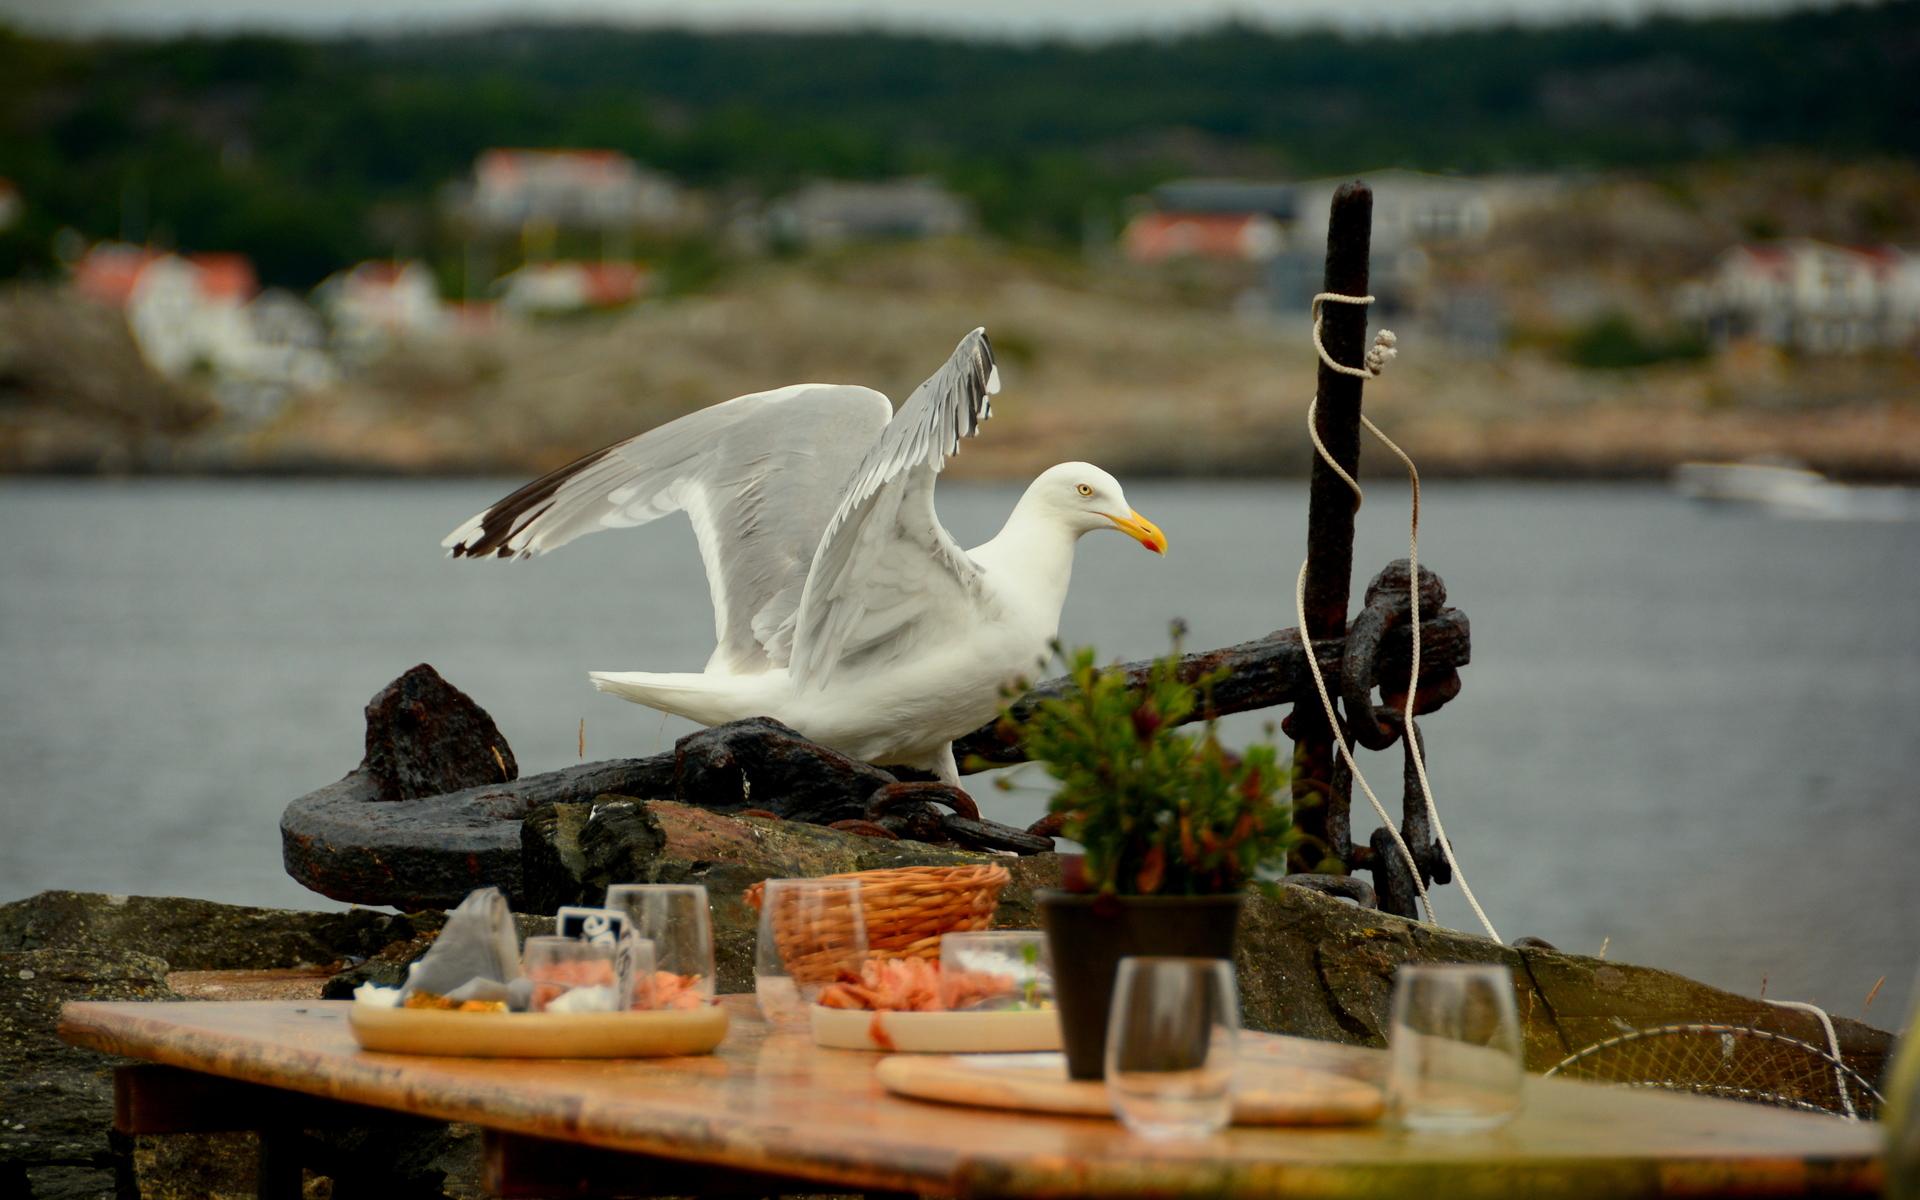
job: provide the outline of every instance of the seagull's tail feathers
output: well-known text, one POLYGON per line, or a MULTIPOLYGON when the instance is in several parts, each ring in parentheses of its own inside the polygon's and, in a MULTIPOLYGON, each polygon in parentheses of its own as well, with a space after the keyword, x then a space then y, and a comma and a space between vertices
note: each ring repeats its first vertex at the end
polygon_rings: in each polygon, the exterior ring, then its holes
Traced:
POLYGON ((596 689, 656 710, 686 718, 705 725, 715 725, 763 714, 765 706, 764 676, 738 676, 710 673, 589 672, 589 676, 596 689))

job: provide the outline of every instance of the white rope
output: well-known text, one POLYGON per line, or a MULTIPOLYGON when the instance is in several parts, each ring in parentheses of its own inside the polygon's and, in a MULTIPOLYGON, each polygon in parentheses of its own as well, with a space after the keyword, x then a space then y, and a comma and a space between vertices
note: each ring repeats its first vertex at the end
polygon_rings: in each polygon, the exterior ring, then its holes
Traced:
POLYGON ((1769 1004, 1810 1013, 1816 1016, 1824 1030, 1830 1055, 1836 1065, 1834 1071, 1836 1086, 1848 1119, 1857 1120, 1858 1116, 1848 1088, 1836 1032, 1829 1014, 1821 1007, 1807 1002, 1775 1000, 1765 1000, 1769 1004))
MULTIPOLYGON (((1403 735, 1418 778, 1427 815, 1454 878, 1488 937, 1497 942, 1502 940, 1477 899, 1455 857, 1434 800, 1420 739, 1414 730, 1414 712, 1421 657, 1420 582, 1418 560, 1420 485, 1416 466, 1409 455, 1362 413, 1359 422, 1401 460, 1409 473, 1411 491, 1409 574, 1410 578, 1411 670, 1403 714, 1403 735)), ((1307 564, 1303 562, 1296 588, 1296 603, 1309 666, 1342 757, 1389 833, 1409 869, 1429 923, 1435 923, 1434 912, 1417 863, 1390 817, 1359 769, 1340 727, 1306 630, 1305 587, 1307 564)), ((1397 353, 1395 335, 1389 330, 1378 331, 1361 367, 1351 367, 1334 360, 1322 342, 1322 304, 1329 301, 1367 306, 1375 300, 1372 296, 1351 296, 1325 292, 1314 295, 1311 306, 1313 344, 1321 361, 1339 373, 1365 379, 1376 378, 1397 353)), ((1358 481, 1335 461, 1318 435, 1316 424, 1318 393, 1309 403, 1308 430, 1318 455, 1354 492, 1356 512, 1365 499, 1358 481)))

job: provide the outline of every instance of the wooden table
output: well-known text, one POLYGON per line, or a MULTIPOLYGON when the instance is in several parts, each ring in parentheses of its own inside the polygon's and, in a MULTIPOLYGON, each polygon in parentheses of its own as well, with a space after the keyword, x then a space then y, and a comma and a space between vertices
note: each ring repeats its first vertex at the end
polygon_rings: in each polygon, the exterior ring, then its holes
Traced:
MULTIPOLYGON (((1318 1129, 1238 1128, 1187 1146, 1145 1144, 1108 1119, 1042 1117, 935 1105, 890 1096, 872 1080, 872 1055, 818 1049, 803 1037, 771 1033, 746 997, 726 997, 734 1025, 717 1055, 682 1059, 537 1061, 433 1059, 361 1052, 347 1029, 347 1002, 74 1003, 64 1009, 60 1032, 71 1043, 185 1070, 122 1076, 118 1119, 130 1132, 203 1127, 239 1103, 259 1126, 316 1119, 312 1099, 480 1125, 489 1130, 492 1183, 506 1194, 539 1195, 543 1177, 625 1194, 671 1194, 839 1189, 964 1196, 1399 1196, 1875 1194, 1880 1186, 1881 1129, 1874 1125, 1711 1099, 1529 1078, 1524 1113, 1502 1130, 1470 1136, 1414 1135, 1388 1126, 1318 1129)), ((1302 1048, 1344 1071, 1378 1074, 1381 1052, 1311 1043, 1302 1048)), ((263 1192, 287 1182, 289 1167, 264 1150, 263 1192)))

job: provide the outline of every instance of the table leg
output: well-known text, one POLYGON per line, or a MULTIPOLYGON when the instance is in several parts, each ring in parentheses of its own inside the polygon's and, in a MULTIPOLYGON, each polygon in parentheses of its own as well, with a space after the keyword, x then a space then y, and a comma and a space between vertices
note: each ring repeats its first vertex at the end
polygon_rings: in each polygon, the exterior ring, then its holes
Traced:
MULTIPOLYGON (((709 1200, 752 1200, 765 1197, 843 1195, 858 1190, 802 1179, 601 1149, 552 1139, 489 1130, 484 1133, 487 1190, 503 1200, 560 1200, 564 1198, 606 1198, 699 1197, 709 1200)), ((910 1193, 864 1191, 869 1200, 906 1200, 910 1193)))
POLYGON ((259 1143, 256 1194, 258 1200, 300 1200, 303 1192, 304 1175, 300 1150, 301 1135, 299 1131, 283 1129, 263 1129, 258 1132, 259 1143))

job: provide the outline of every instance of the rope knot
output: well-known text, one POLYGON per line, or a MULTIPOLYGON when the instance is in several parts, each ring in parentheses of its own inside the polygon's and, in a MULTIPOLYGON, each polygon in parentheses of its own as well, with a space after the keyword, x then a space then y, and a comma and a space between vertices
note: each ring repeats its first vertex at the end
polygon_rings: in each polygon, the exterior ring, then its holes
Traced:
POLYGON ((1374 296, 1351 296, 1335 293, 1324 292, 1314 295, 1311 306, 1313 344, 1322 362, 1336 372, 1360 378, 1376 378, 1387 363, 1397 356, 1397 337, 1391 330, 1382 329, 1378 332, 1360 367, 1352 367, 1335 360, 1326 349, 1322 341, 1322 305, 1328 301, 1352 304, 1364 307, 1374 302, 1374 296))
POLYGON ((1397 337, 1391 330, 1383 329, 1376 333, 1375 340, 1364 359, 1365 367, 1372 376, 1380 375, 1386 364, 1397 356, 1397 337))

